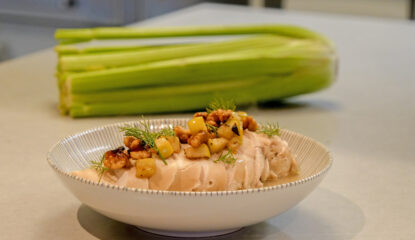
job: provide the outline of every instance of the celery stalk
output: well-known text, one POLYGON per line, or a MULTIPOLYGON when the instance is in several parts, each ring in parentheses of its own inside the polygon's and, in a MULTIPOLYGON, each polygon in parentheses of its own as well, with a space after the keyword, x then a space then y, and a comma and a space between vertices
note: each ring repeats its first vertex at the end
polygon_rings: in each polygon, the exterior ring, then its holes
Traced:
POLYGON ((91 53, 97 53, 104 52, 102 53, 113 52, 132 51, 148 49, 153 48, 158 48, 162 46, 154 46, 150 45, 146 46, 127 46, 129 45, 122 46, 124 45, 118 46, 90 46, 81 48, 75 45, 58 45, 54 47, 54 51, 58 53, 60 55, 58 56, 73 55, 77 55, 91 53))
POLYGON ((176 37, 223 35, 241 35, 245 36, 234 40, 211 43, 196 43, 172 45, 99 46, 59 45, 55 49, 59 57, 56 74, 60 101, 59 107, 63 113, 78 117, 187 111, 204 108, 215 97, 232 98, 237 105, 289 97, 322 89, 330 85, 335 78, 335 69, 336 59, 333 44, 323 36, 303 28, 286 25, 258 25, 256 26, 209 26, 134 28, 117 27, 113 28, 63 29, 56 31, 55 37, 62 44, 81 42, 96 39, 130 39, 176 37))
POLYGON ((270 46, 277 46, 287 44, 292 44, 296 41, 308 41, 306 40, 297 40, 285 37, 273 36, 265 36, 252 37, 215 43, 189 44, 176 46, 164 47, 143 48, 132 51, 112 51, 108 53, 100 53, 77 55, 61 56, 59 59, 59 66, 61 71, 87 71, 99 69, 103 69, 126 66, 171 59, 180 58, 191 56, 198 56, 216 53, 223 53, 248 48, 252 49, 270 46))
POLYGON ((235 103, 241 105, 263 100, 278 99, 284 98, 314 91, 324 88, 330 85, 334 76, 334 66, 333 61, 328 60, 321 62, 318 66, 301 69, 291 75, 272 78, 252 79, 258 81, 252 86, 243 86, 232 89, 213 91, 201 93, 193 93, 174 96, 167 96, 161 95, 137 100, 117 102, 79 103, 74 103, 69 110, 72 117, 82 117, 128 114, 141 114, 159 112, 170 112, 196 110, 204 108, 210 101, 216 97, 225 97, 229 99, 233 99, 235 103))
POLYGON ((162 49, 180 46, 185 46, 196 45, 196 43, 188 43, 184 44, 178 43, 173 44, 164 44, 142 45, 109 45, 87 46, 81 47, 75 44, 71 45, 55 45, 54 50, 58 55, 59 57, 68 56, 78 56, 93 55, 95 54, 99 56, 103 54, 114 53, 124 53, 132 51, 136 51, 136 52, 145 50, 156 49, 162 49))
POLYGON ((277 74, 289 73, 298 68, 313 65, 316 60, 330 56, 332 53, 325 51, 324 46, 305 44, 302 46, 298 45, 288 46, 281 48, 277 47, 242 51, 220 54, 182 58, 139 65, 135 66, 117 68, 99 71, 68 74, 66 80, 65 85, 69 93, 95 92, 113 89, 168 84, 181 84, 194 82, 219 81, 224 79, 254 76, 266 74, 270 75, 277 74))
POLYGON ((55 34, 55 39, 62 41, 70 39, 72 40, 87 41, 94 39, 111 39, 134 38, 154 38, 167 37, 190 36, 230 35, 255 34, 272 34, 297 38, 317 39, 331 45, 331 44, 325 37, 304 28, 290 25, 275 25, 244 25, 240 26, 236 25, 228 26, 191 26, 169 27, 109 27, 78 29, 58 29, 55 34))
POLYGON ((251 86, 264 79, 272 80, 272 77, 266 76, 243 79, 234 79, 221 82, 212 82, 180 85, 153 87, 126 89, 102 92, 84 93, 67 95, 65 100, 68 105, 70 105, 74 102, 94 103, 95 102, 119 102, 151 98, 162 96, 177 96, 189 94, 194 94, 217 91, 228 89, 234 89, 251 86))

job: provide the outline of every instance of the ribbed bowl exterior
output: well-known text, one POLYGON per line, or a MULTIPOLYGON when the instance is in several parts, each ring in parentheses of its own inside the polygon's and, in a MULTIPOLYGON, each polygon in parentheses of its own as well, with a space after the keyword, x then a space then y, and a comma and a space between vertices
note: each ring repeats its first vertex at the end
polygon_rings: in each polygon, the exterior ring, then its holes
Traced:
MULTIPOLYGON (((100 159, 104 151, 121 146, 123 136, 118 127, 128 124, 134 125, 138 122, 125 122, 100 127, 79 133, 65 138, 54 145, 47 155, 48 162, 64 184, 80 201, 104 215, 119 221, 147 228, 169 231, 194 232, 218 231, 246 226, 260 222, 284 212, 298 203, 308 195, 320 182, 330 168, 332 161, 329 151, 320 143, 310 138, 288 130, 281 130, 281 136, 289 145, 300 167, 300 177, 298 181, 267 187, 234 191, 194 192, 166 191, 139 189, 123 187, 94 182, 71 175, 70 172, 89 167, 90 161, 100 159)), ((184 126, 189 119, 149 120, 151 129, 155 130, 179 125, 184 126)))

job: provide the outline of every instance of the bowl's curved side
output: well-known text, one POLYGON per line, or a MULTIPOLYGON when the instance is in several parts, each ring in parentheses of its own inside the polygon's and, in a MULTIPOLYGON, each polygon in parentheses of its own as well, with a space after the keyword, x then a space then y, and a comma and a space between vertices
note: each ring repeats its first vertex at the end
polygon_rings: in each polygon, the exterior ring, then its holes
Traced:
MULTIPOLYGON (((78 170, 88 166, 90 159, 98 159, 107 148, 116 147, 122 143, 122 136, 118 128, 127 123, 118 123, 97 128, 68 137, 55 145, 48 154, 48 161, 64 184, 80 201, 106 216, 127 223, 149 228, 176 231, 211 231, 227 229, 250 225, 260 222, 285 211, 294 206, 309 194, 321 181, 326 174, 332 163, 331 156, 325 147, 312 139, 297 133, 286 130, 281 131, 281 137, 287 141, 299 164, 301 175, 300 180, 280 185, 255 189, 232 191, 204 192, 183 192, 135 189, 98 183, 76 177, 70 174, 71 171, 78 170)), ((174 119, 170 120, 151 120, 150 123, 153 128, 157 128, 175 125, 184 125, 188 119, 174 119)), ((133 121, 126 124, 134 124, 133 121)))
POLYGON ((310 181, 285 188, 270 190, 257 189, 257 191, 226 193, 214 195, 206 194, 202 195, 174 194, 174 192, 161 192, 150 194, 143 192, 120 191, 110 187, 106 188, 98 188, 94 185, 82 184, 64 175, 58 174, 64 184, 79 200, 107 217, 129 224, 153 229, 190 232, 207 231, 216 231, 246 226, 255 224, 280 214, 296 205, 315 189, 324 177, 325 173, 310 181))

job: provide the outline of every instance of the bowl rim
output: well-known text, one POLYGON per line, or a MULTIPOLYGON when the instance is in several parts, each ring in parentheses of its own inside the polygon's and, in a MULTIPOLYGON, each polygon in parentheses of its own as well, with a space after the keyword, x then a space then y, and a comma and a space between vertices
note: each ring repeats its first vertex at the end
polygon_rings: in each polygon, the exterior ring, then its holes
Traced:
MULTIPOLYGON (((100 182, 100 183, 70 174, 61 169, 52 162, 51 155, 52 151, 61 143, 75 137, 77 137, 108 128, 125 124, 130 124, 137 123, 137 121, 127 121, 123 122, 119 122, 107 124, 92 128, 69 135, 61 139, 50 147, 47 153, 47 162, 58 174, 76 181, 81 184, 85 184, 104 188, 127 192, 133 192, 142 194, 159 195, 188 196, 220 196, 231 195, 246 194, 279 190, 295 186, 304 184, 326 174, 333 164, 333 158, 331 153, 328 148, 318 141, 309 137, 293 131, 285 129, 279 129, 290 134, 302 136, 307 140, 313 141, 320 147, 326 151, 330 162, 320 171, 308 177, 294 181, 277 185, 258 188, 254 188, 239 190, 211 191, 203 191, 199 192, 183 191, 158 190, 150 189, 143 189, 121 186, 100 182)), ((154 121, 186 121, 190 118, 166 118, 164 119, 158 118, 148 119, 151 123, 154 121)))

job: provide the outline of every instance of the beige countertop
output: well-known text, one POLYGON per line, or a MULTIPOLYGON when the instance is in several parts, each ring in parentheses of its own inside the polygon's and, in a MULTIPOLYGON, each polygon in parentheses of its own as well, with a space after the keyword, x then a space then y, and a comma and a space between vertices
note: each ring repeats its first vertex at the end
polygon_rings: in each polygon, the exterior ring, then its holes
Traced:
MULTIPOLYGON (((267 10, 262 10, 216 5, 201 5, 144 22, 148 25, 171 25, 245 23, 289 23, 302 25, 321 32, 333 39, 337 46, 340 59, 339 79, 329 90, 293 99, 279 108, 265 107, 251 107, 246 110, 260 121, 278 121, 282 127, 294 130, 319 140, 330 148, 334 156, 334 165, 327 177, 314 192, 296 207, 277 217, 218 239, 281 239, 285 240, 314 239, 324 240, 351 239, 415 239, 415 60, 415 22, 267 10)), ((56 59, 52 50, 48 49, 34 54, 0 64, 0 81, 2 89, 0 96, 0 217, 0 239, 165 239, 159 236, 144 233, 134 227, 111 220, 83 205, 63 187, 46 162, 46 153, 51 146, 64 136, 99 125, 136 119, 132 117, 120 117, 73 119, 59 115, 57 108, 57 90, 53 75, 56 59)), ((191 116, 188 114, 150 116, 159 117, 191 116)))

